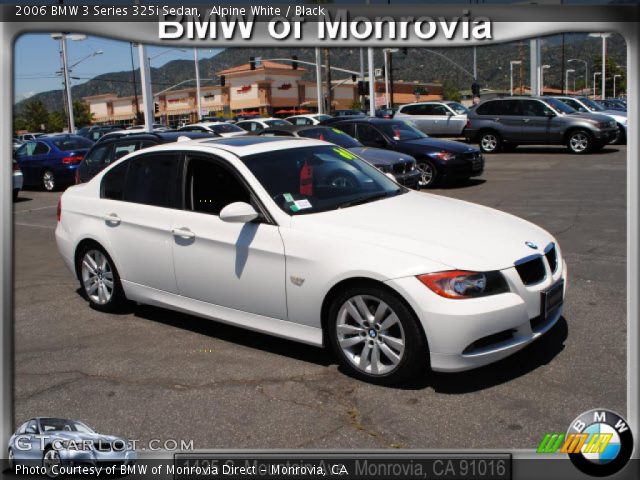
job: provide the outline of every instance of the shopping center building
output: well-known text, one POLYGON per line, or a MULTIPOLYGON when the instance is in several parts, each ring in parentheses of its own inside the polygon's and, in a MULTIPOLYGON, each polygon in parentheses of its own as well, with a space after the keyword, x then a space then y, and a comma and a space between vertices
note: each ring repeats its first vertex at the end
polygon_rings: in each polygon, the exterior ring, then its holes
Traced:
MULTIPOLYGON (((220 85, 200 88, 202 116, 233 116, 252 113, 264 116, 286 116, 295 114, 316 112, 318 108, 316 83, 303 78, 307 72, 305 68, 269 61, 264 61, 253 64, 249 63, 219 71, 220 85)), ((157 122, 172 126, 197 121, 198 106, 196 88, 192 87, 170 90, 154 95, 154 109, 157 122)), ((136 123, 136 111, 143 111, 142 97, 118 97, 115 93, 84 97, 96 124, 110 124, 117 123, 127 125, 136 123)), ((435 100, 442 99, 442 85, 397 81, 394 84, 394 104, 400 105, 417 101, 435 100)), ((357 83, 351 78, 332 81, 332 109, 351 109, 360 99, 357 83)), ((375 82, 376 106, 380 107, 386 104, 384 80, 375 82)))

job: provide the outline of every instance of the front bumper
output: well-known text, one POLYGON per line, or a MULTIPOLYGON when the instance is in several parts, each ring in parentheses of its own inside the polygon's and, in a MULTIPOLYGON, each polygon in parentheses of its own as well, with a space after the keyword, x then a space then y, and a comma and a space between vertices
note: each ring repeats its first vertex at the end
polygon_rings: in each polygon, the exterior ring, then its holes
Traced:
POLYGON ((612 128, 596 130, 593 134, 595 139, 602 142, 610 142, 616 139, 618 134, 618 126, 612 128))
POLYGON ((13 175, 13 190, 21 190, 23 187, 23 176, 22 172, 14 172, 13 175))
POLYGON ((477 153, 464 159, 460 154, 453 159, 444 161, 431 159, 435 164, 441 179, 446 180, 465 179, 482 175, 484 171, 485 160, 482 154, 477 153))
POLYGON ((563 279, 566 287, 567 269, 564 261, 560 261, 559 266, 553 274, 545 262, 546 276, 539 284, 525 286, 514 267, 502 271, 511 291, 507 293, 474 299, 452 300, 435 294, 414 277, 395 279, 386 282, 406 298, 418 316, 425 332, 429 346, 432 370, 452 372, 468 370, 492 363, 508 356, 525 347, 551 329, 562 315, 562 306, 552 312, 544 322, 540 322, 541 293, 563 279))
POLYGON ((397 182, 402 185, 411 188, 417 188, 420 177, 420 172, 417 168, 412 171, 402 174, 393 174, 397 182))

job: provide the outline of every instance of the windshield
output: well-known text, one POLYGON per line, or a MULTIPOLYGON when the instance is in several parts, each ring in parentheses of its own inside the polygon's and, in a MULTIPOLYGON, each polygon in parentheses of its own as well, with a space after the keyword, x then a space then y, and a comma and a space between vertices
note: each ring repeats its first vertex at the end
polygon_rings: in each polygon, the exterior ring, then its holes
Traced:
POLYGON ((227 123, 220 123, 222 124, 212 125, 209 127, 213 132, 217 134, 226 133, 240 132, 244 132, 243 129, 235 125, 227 123))
POLYGON ((85 433, 94 433, 92 429, 80 422, 72 420, 60 419, 52 418, 40 419, 40 424, 42 432, 61 431, 65 431, 85 433))
POLYGON ((597 103, 586 97, 580 97, 578 98, 589 110, 594 111, 604 111, 605 109, 597 103))
POLYGON ((312 138, 333 143, 342 147, 347 148, 359 147, 363 146, 360 142, 338 129, 323 127, 325 128, 319 128, 307 129, 299 132, 299 136, 307 138, 312 138))
POLYGON ((243 157, 241 159, 281 209, 289 215, 308 214, 348 207, 405 193, 405 189, 391 180, 377 169, 344 148, 333 146, 315 146, 266 152, 243 157))
POLYGON ((564 102, 560 100, 553 98, 546 98, 543 100, 557 111, 562 114, 570 114, 578 112, 573 108, 564 102))
POLYGON ((385 134, 394 140, 404 141, 405 140, 413 140, 423 138, 427 138, 428 136, 413 126, 412 122, 402 121, 390 121, 377 125, 385 134))
POLYGON ((86 149, 90 148, 93 144, 93 142, 83 137, 68 137, 53 141, 56 147, 62 151, 70 151, 80 149, 86 149))
POLYGON ((269 127, 276 126, 282 126, 291 125, 291 123, 285 120, 281 119, 274 119, 272 120, 266 120, 263 122, 269 126, 269 127))
POLYGON ((456 113, 459 114, 465 114, 469 113, 469 110, 463 105, 459 103, 455 102, 452 102, 445 104, 449 107, 456 113))

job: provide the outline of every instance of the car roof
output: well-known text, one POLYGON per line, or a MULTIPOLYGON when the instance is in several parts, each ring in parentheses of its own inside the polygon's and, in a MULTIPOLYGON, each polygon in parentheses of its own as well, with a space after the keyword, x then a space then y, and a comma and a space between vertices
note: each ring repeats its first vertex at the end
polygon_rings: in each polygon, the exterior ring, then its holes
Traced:
POLYGON ((381 125, 393 123, 404 122, 404 120, 398 119, 385 119, 376 117, 362 116, 364 117, 355 116, 350 117, 342 117, 344 118, 330 123, 326 125, 320 125, 323 126, 336 125, 340 124, 353 123, 368 123, 376 125, 381 125))
POLYGON ((321 128, 330 129, 330 126, 318 124, 319 125, 280 125, 271 127, 262 131, 264 132, 275 131, 277 130, 295 132, 307 130, 315 130, 321 128))
MULTIPOLYGON (((228 152, 240 157, 254 154, 300 147, 319 146, 332 145, 327 142, 318 140, 286 137, 244 136, 234 137, 204 139, 181 142, 178 147, 180 149, 200 151, 209 151, 213 152, 220 150, 228 152)), ((175 150, 178 145, 175 143, 154 146, 140 151, 148 152, 152 151, 175 150)))
POLYGON ((133 140, 153 140, 158 141, 161 143, 167 143, 176 142, 181 137, 186 137, 192 139, 214 138, 218 138, 217 135, 211 132, 198 132, 176 131, 169 132, 150 132, 104 136, 95 145, 104 145, 113 143, 122 140, 130 141, 133 140))

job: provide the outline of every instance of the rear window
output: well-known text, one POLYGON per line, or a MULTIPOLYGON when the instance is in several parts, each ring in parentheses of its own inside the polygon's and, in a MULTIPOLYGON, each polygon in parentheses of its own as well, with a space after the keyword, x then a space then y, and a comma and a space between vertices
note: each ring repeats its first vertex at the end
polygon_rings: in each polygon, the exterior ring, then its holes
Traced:
POLYGON ((85 138, 81 137, 76 137, 74 138, 65 138, 58 140, 54 140, 53 142, 59 150, 64 151, 70 151, 80 149, 86 149, 90 148, 93 144, 93 142, 85 138))

